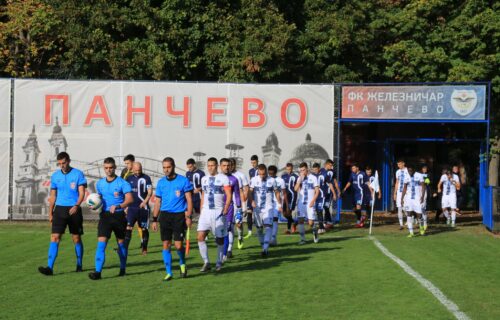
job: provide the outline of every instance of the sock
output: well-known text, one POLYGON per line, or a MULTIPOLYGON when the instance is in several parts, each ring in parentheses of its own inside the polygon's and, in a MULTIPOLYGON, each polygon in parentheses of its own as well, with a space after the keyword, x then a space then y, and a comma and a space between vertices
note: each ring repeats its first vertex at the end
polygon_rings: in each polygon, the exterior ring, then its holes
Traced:
POLYGON ((452 223, 455 223, 456 219, 456 212, 457 211, 453 210, 452 209, 451 214, 452 223))
MULTIPOLYGON (((139 225, 138 223, 137 228, 139 236, 139 237, 141 240, 141 246, 143 242, 143 231, 141 227, 139 225)), ((128 246, 127 247, 128 249, 128 246)))
POLYGON ((402 207, 399 207, 397 208, 398 212, 398 216, 399 222, 401 227, 403 227, 403 216, 402 207))
POLYGON ((126 248, 127 248, 128 250, 129 246, 132 236, 132 230, 128 230, 128 228, 125 232, 124 243, 126 248))
POLYGON ((323 218, 323 212, 317 212, 317 217, 319 225, 319 227, 320 229, 324 229, 323 218))
POLYGON ((411 216, 407 216, 407 226, 410 233, 411 234, 413 234, 413 217, 411 216))
POLYGON ((248 214, 247 217, 247 227, 248 231, 252 231, 253 223, 253 214, 248 214))
POLYGON ((305 240, 305 227, 303 223, 302 223, 298 225, 299 235, 300 233, 301 240, 305 240))
POLYGON ((289 230, 290 232, 291 228, 291 227, 293 223, 294 222, 292 217, 290 216, 288 216, 287 219, 287 230, 289 230))
POLYGON ((53 266, 57 257, 58 253, 59 242, 50 242, 48 254, 48 264, 47 264, 50 269, 53 269, 53 266))
POLYGON ((149 238, 149 230, 144 228, 143 230, 142 228, 142 236, 143 250, 147 251, 149 238))
POLYGON ((273 221, 272 230, 272 242, 275 243, 276 243, 277 238, 278 228, 279 226, 278 221, 273 221))
POLYGON ((226 256, 227 256, 227 253, 229 245, 229 234, 224 237, 223 251, 223 255, 226 256))
POLYGON ((198 245, 201 257, 203 259, 204 263, 209 263, 208 252, 208 250, 206 242, 204 241, 200 242, 199 240, 198 245))
POLYGON ((450 218, 450 216, 448 210, 443 210, 443 213, 447 220, 451 219, 450 218))
POLYGON ((423 227, 423 219, 420 217, 418 217, 417 220, 420 227, 423 227))
POLYGON ((311 230, 313 234, 313 235, 317 233, 317 224, 315 221, 311 227, 311 230))
POLYGON ((105 251, 107 244, 107 242, 98 242, 96 251, 95 260, 95 271, 100 273, 101 272, 104 265, 105 259, 105 251))
POLYGON ((77 266, 81 267, 82 265, 83 254, 84 250, 83 248, 83 244, 80 240, 80 242, 75 243, 75 252, 77 260, 77 266))
MULTIPOLYGON (((228 234, 228 244, 227 251, 232 251, 232 247, 234 242, 234 235, 233 231, 230 231, 228 234)), ((227 255, 227 252, 226 253, 227 255)))
POLYGON ((358 224, 361 218, 361 210, 356 209, 355 211, 354 211, 358 221, 358 224))
POLYGON ((177 250, 177 254, 179 257, 179 263, 180 265, 184 265, 185 263, 185 248, 183 247, 179 250, 177 250))
POLYGON ((126 263, 128 254, 128 250, 127 247, 124 242, 122 243, 118 243, 118 253, 120 260, 120 269, 125 269, 126 267, 126 263))
POLYGON ((332 219, 330 211, 330 208, 328 207, 324 207, 324 213, 325 211, 324 217, 324 221, 326 224, 330 224, 332 223, 332 219))
POLYGON ((265 230, 265 234, 263 244, 263 249, 264 251, 268 251, 270 241, 272 237, 272 231, 273 233, 272 226, 268 225, 267 224, 264 228, 265 230))
POLYGON ((428 216, 426 212, 422 214, 423 222, 424 227, 428 225, 427 224, 428 216))
POLYGON ((238 239, 241 240, 242 238, 242 236, 243 230, 241 226, 239 227, 237 227, 238 239))
POLYGON ((224 245, 221 245, 217 244, 217 260, 216 264, 219 265, 223 264, 222 263, 222 259, 224 254, 224 245))
POLYGON ((264 234, 263 229, 264 228, 260 227, 258 229, 257 227, 257 232, 260 244, 262 246, 264 242, 264 234))
POLYGON ((171 251, 168 249, 163 249, 162 251, 163 259, 166 271, 167 274, 172 275, 172 258, 171 251))

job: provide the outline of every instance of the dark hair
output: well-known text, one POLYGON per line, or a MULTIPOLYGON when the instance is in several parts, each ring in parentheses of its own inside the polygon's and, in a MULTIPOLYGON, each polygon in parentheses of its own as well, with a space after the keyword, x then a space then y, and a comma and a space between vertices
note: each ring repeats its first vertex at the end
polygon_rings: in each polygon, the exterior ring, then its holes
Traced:
POLYGON ((230 163, 234 166, 236 166, 236 159, 234 158, 229 158, 230 163))
POLYGON ((169 162, 174 168, 176 167, 174 159, 170 157, 165 157, 162 162, 169 162))
POLYGON ((265 164, 259 164, 257 168, 259 169, 257 170, 265 170, 267 173, 267 168, 265 164))
POLYGON ((289 162, 289 163, 286 164, 286 167, 292 167, 293 169, 293 164, 289 162))
POLYGON ((196 163, 194 159, 192 158, 190 158, 186 161, 186 165, 195 165, 196 163))
POLYGON ((268 168, 268 171, 272 171, 276 173, 277 173, 278 170, 276 166, 272 165, 271 164, 268 168))
POLYGON ((325 164, 332 164, 333 165, 334 164, 333 160, 329 159, 328 158, 325 162, 325 164))
POLYGON ((207 164, 209 162, 215 162, 216 165, 218 165, 218 161, 215 157, 211 157, 207 160, 207 164))
POLYGON ((64 152, 59 152, 57 156, 57 160, 63 160, 70 161, 70 157, 68 153, 64 152))
POLYGON ((407 169, 411 169, 414 170, 414 166, 411 164, 407 164, 406 167, 407 169))
POLYGON ((133 154, 129 154, 125 156, 123 160, 124 161, 130 161, 134 162, 135 160, 135 156, 133 154))
POLYGON ((318 163, 314 163, 312 167, 315 168, 320 168, 320 164, 318 163))
POLYGON ((372 171, 372 168, 370 166, 366 166, 365 169, 365 171, 369 171, 368 170, 372 171))
POLYGON ((108 158, 105 158, 103 163, 106 164, 112 164, 113 166, 117 166, 116 165, 114 158, 110 157, 106 157, 108 158))
POLYGON ((302 162, 301 164, 300 162, 299 168, 304 168, 302 167, 308 168, 308 166, 306 162, 302 162))
POLYGON ((359 165, 357 163, 353 163, 351 166, 351 167, 355 167, 359 168, 359 165))
POLYGON ((397 160, 397 163, 405 163, 405 160, 401 158, 397 160))
POLYGON ((227 158, 221 158, 220 161, 221 164, 224 162, 230 163, 230 160, 227 158))
POLYGON ((258 161, 259 160, 257 155, 252 155, 250 159, 252 161, 258 161))

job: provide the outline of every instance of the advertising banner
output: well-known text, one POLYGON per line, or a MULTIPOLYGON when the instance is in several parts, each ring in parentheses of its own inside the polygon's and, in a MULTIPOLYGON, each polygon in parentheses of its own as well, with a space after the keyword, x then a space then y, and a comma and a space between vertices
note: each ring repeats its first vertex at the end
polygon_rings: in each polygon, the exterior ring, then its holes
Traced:
POLYGON ((0 165, 2 169, 0 172, 0 219, 8 219, 9 181, 10 155, 10 128, 11 112, 10 108, 11 94, 11 79, 0 79, 0 110, 1 114, 0 121, 0 165))

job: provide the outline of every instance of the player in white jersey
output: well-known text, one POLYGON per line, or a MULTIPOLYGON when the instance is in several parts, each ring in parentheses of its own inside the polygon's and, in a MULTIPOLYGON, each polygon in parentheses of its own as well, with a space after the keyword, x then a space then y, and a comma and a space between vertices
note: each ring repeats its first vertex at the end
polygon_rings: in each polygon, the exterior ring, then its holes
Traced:
POLYGON ((442 175, 438 184, 438 193, 442 192, 442 206, 443 212, 447 220, 447 224, 455 228, 457 201, 457 190, 460 190, 460 186, 461 188, 459 177, 448 170, 446 170, 445 174, 442 175), (450 210, 451 212, 451 220, 450 217, 450 210))
POLYGON ((238 238, 238 249, 243 249, 243 215, 247 210, 247 200, 249 187, 249 183, 248 179, 245 174, 240 171, 237 171, 236 159, 230 157, 231 165, 233 170, 232 175, 235 176, 238 180, 239 185, 242 190, 242 197, 241 201, 242 203, 242 207, 241 211, 237 210, 235 214, 235 224, 237 228, 238 238))
POLYGON ((272 236, 272 232, 273 212, 276 206, 281 213, 281 199, 277 185, 276 180, 268 176, 266 167, 263 163, 258 166, 258 176, 252 178, 250 181, 249 197, 248 198, 254 211, 253 212, 254 221, 257 228, 259 239, 263 249, 261 254, 264 258, 268 256, 268 251, 272 236), (276 199, 278 203, 276 205, 276 199))
POLYGON ((403 218, 402 193, 404 186, 404 181, 408 175, 408 171, 405 165, 404 160, 398 160, 397 164, 398 168, 396 172, 395 180, 395 184, 393 198, 396 203, 398 213, 398 217, 400 226, 400 230, 404 229, 403 218))
POLYGON ((421 216, 422 214, 422 207, 423 199, 425 192, 425 185, 423 177, 420 173, 415 173, 414 168, 408 165, 408 176, 405 177, 404 184, 401 201, 407 216, 407 226, 409 230, 409 237, 414 237, 413 227, 413 223, 415 218, 417 217, 419 222, 421 235, 425 234, 424 233, 421 216))
POLYGON ((317 218, 315 208, 316 201, 319 194, 319 189, 318 178, 309 172, 307 163, 304 162, 299 165, 299 177, 295 186, 295 190, 299 192, 298 201, 298 216, 299 224, 298 226, 301 239, 299 244, 305 244, 305 229, 304 222, 306 218, 312 231, 314 241, 316 244, 319 240, 316 222, 317 218))
POLYGON ((422 209, 422 213, 423 225, 424 231, 426 231, 428 226, 428 219, 427 206, 428 198, 430 194, 430 186, 429 188, 430 182, 428 168, 428 166, 424 164, 421 168, 420 172, 424 181, 425 185, 423 201, 422 209))
POLYGON ((282 210, 284 201, 287 201, 286 188, 286 183, 281 177, 277 177, 277 172, 278 170, 276 166, 270 165, 268 169, 269 176, 276 180, 276 184, 280 194, 281 202, 275 197, 275 206, 273 212, 272 239, 270 244, 273 246, 277 245, 277 237, 279 222, 279 217, 280 209, 282 210))
MULTIPOLYGON (((201 202, 200 203, 201 211, 197 229, 198 233, 197 237, 200 254, 204 262, 201 272, 206 272, 210 270, 210 265, 208 255, 208 248, 205 240, 207 235, 211 231, 216 240, 218 250, 216 267, 216 271, 221 271, 224 248, 224 238, 227 234, 226 218, 232 199, 231 188, 228 177, 223 174, 218 174, 217 170, 218 162, 216 158, 208 158, 207 165, 208 174, 202 178, 201 182, 202 188, 201 202)), ((225 162, 220 165, 229 166, 229 162, 225 162)))

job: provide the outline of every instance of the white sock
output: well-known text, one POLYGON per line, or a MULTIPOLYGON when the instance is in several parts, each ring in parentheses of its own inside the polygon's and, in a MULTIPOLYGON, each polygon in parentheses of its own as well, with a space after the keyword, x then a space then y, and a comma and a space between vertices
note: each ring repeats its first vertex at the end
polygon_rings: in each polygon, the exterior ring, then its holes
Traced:
POLYGON ((396 208, 398 209, 398 216, 399 222, 401 227, 403 227, 403 212, 401 207, 396 208))
POLYGON ((413 234, 413 217, 411 216, 407 216, 407 226, 410 233, 411 234, 413 234))
POLYGON ((217 265, 221 265, 222 264, 222 260, 224 255, 224 245, 221 245, 217 244, 217 265))
POLYGON ((447 220, 451 219, 450 218, 450 216, 448 210, 444 210, 443 213, 447 220))
POLYGON ((277 238, 278 228, 278 221, 273 221, 272 232, 272 239, 273 243, 275 243, 277 238))
POLYGON ((229 242, 228 247, 228 251, 232 251, 232 249, 234 241, 234 236, 233 231, 229 231, 231 232, 228 232, 228 240, 229 242))
POLYGON ((261 246, 263 245, 264 241, 264 236, 263 229, 262 227, 258 227, 257 230, 258 236, 261 246))
POLYGON ((208 252, 208 250, 207 245, 205 241, 201 242, 199 240, 198 245, 200 253, 201 256, 204 262, 205 263, 209 263, 208 252))
POLYGON ((243 233, 242 227, 237 227, 238 240, 239 239, 243 238, 242 237, 242 231, 243 233))
POLYGON ((303 223, 298 225, 299 232, 301 239, 301 240, 305 240, 305 227, 303 223))
POLYGON ((422 214, 423 222, 425 228, 427 226, 427 222, 428 216, 426 212, 422 214))
POLYGON ((263 228, 265 229, 265 233, 263 245, 263 250, 266 251, 267 251, 269 247, 269 243, 272 237, 272 234, 273 230, 271 226, 267 225, 263 228))
POLYGON ((452 223, 455 223, 456 219, 456 211, 454 210, 452 210, 451 215, 452 223))

